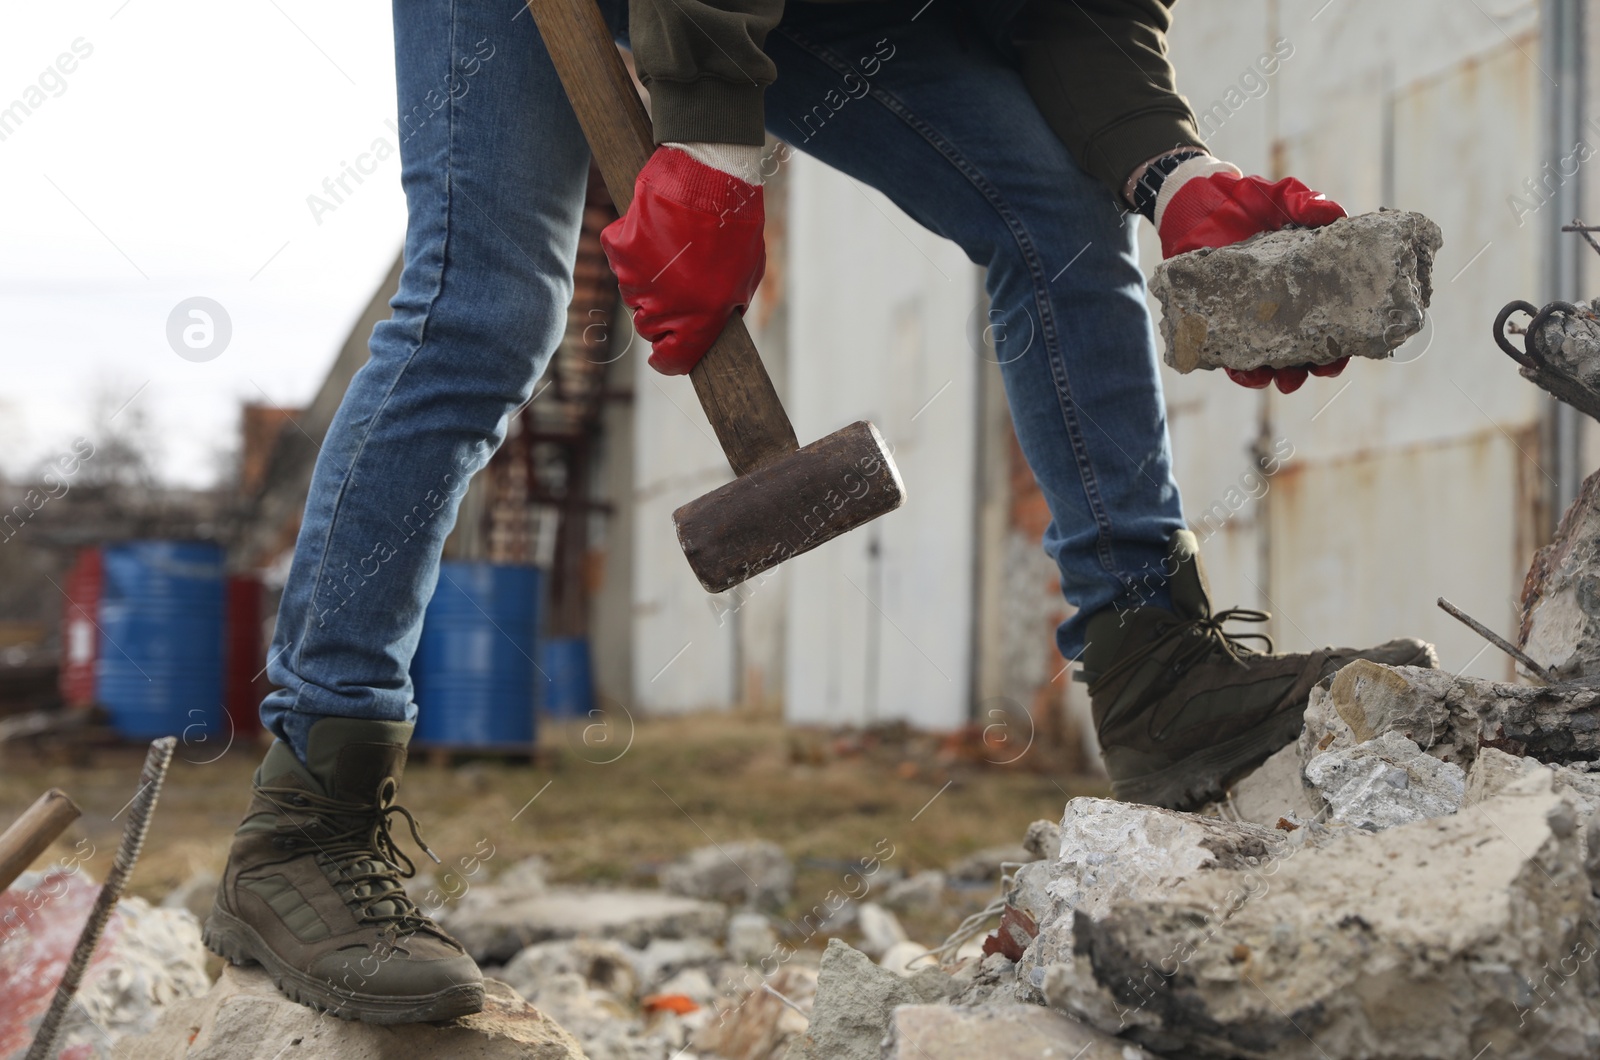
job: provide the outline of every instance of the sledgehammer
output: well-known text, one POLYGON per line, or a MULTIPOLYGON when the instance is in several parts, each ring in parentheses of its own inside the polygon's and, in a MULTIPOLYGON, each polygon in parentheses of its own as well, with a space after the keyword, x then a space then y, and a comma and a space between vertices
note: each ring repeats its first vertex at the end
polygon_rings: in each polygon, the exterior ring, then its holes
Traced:
MULTIPOLYGON (((680 544, 701 584, 710 592, 721 592, 896 508, 904 502, 904 486, 883 439, 873 424, 861 420, 802 448, 742 320, 736 315, 690 374, 696 393, 737 479, 680 507, 673 513, 680 544)), ((526 0, 619 212, 631 204, 635 179, 654 149, 649 119, 594 0, 526 0)))

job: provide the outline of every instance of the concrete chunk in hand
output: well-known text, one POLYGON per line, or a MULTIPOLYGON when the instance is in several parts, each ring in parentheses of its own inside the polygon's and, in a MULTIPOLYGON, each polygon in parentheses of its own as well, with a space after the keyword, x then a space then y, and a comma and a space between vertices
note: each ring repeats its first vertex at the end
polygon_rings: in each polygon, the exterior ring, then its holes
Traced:
POLYGON ((1164 310, 1161 325, 1168 364, 1185 374, 1197 369, 1279 367, 1328 364, 1350 355, 1382 359, 1422 329, 1431 294, 1431 270, 1443 238, 1437 225, 1419 213, 1387 210, 1344 219, 1318 229, 1293 229, 1266 233, 1236 245, 1181 254, 1158 266, 1150 288, 1164 310))

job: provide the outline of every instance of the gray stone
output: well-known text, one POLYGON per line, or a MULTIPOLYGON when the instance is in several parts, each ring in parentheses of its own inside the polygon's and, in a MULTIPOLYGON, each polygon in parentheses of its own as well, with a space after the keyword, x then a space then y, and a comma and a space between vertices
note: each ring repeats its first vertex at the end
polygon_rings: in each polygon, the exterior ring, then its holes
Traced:
POLYGON ((822 959, 816 997, 807 1030, 791 1044, 786 1060, 877 1060, 894 1008, 899 1005, 936 1003, 948 997, 951 977, 932 968, 906 978, 879 967, 864 954, 836 939, 830 940, 822 959))
POLYGON ((1453 675, 1442 670, 1405 666, 1389 666, 1357 659, 1312 689, 1300 742, 1301 756, 1308 761, 1324 751, 1350 747, 1392 731, 1406 737, 1433 756, 1468 769, 1481 746, 1491 746, 1548 763, 1577 764, 1600 759, 1600 689, 1571 686, 1533 687, 1453 675))
POLYGON ((1225 804, 1229 812, 1239 820, 1274 827, 1281 818, 1297 825, 1319 818, 1325 807, 1313 803, 1313 794, 1309 793, 1303 777, 1303 764, 1298 746, 1290 744, 1272 755, 1258 767, 1235 782, 1229 790, 1225 804))
POLYGON ((1006 896, 1007 904, 1026 914, 1037 924, 1051 919, 1060 902, 1051 894, 1049 888, 1055 873, 1056 855, 1049 860, 1043 860, 1022 866, 1013 874, 1011 887, 1006 896))
POLYGON ((794 883, 794 866, 780 846, 768 841, 739 841, 699 848, 663 869, 659 876, 662 887, 671 893, 695 898, 744 903, 774 908, 790 901, 794 883))
POLYGON ((502 894, 524 896, 530 896, 542 893, 547 890, 549 869, 548 862, 544 857, 536 855, 521 860, 511 865, 494 879, 494 884, 502 894))
POLYGON ((536 997, 547 982, 558 975, 578 974, 589 988, 602 991, 617 999, 631 1001, 639 992, 640 983, 636 965, 640 955, 632 948, 612 940, 584 938, 546 941, 523 949, 497 973, 500 978, 526 998, 536 997))
POLYGON ((727 1060, 780 1060, 794 1040, 805 1032, 817 991, 818 974, 817 969, 790 964, 780 968, 764 982, 770 991, 757 986, 740 992, 736 1000, 718 1007, 694 1034, 694 1048, 727 1060))
POLYGON ((669 996, 678 995, 685 996, 702 1006, 712 1003, 718 992, 710 976, 703 968, 693 967, 681 970, 660 984, 652 993, 669 996))
POLYGON ((1373 834, 1351 830, 1320 846, 1308 846, 1260 871, 1225 870, 1195 875, 1162 894, 1115 901, 1099 918, 1077 916, 1073 953, 1046 971, 1048 1003, 1165 1054, 1257 1060, 1322 1060, 1360 1057, 1375 1060, 1455 1060, 1487 1055, 1513 1059, 1593 1057, 1600 1048, 1600 984, 1592 965, 1600 913, 1581 859, 1573 806, 1544 769, 1456 816, 1420 821, 1373 834))
POLYGON ((764 914, 754 911, 742 911, 730 917, 725 945, 726 952, 732 960, 753 964, 772 954, 778 943, 777 935, 768 917, 764 914))
POLYGON ((555 888, 530 896, 505 895, 493 884, 471 890, 457 906, 447 909, 439 920, 480 963, 502 964, 529 945, 553 939, 581 937, 610 938, 641 948, 653 939, 721 937, 728 913, 721 904, 651 891, 555 888))
POLYGON ((251 1060, 281 1056, 304 1060, 384 1060, 400 1056, 412 1060, 583 1060, 585 1054, 576 1041, 548 1016, 522 999, 508 986, 493 980, 486 981, 486 1007, 482 1013, 445 1023, 384 1026, 331 1018, 284 998, 260 968, 228 966, 206 996, 167 1005, 151 1034, 119 1042, 118 1056, 125 1060, 251 1060))
MULTIPOLYGON (((1074 914, 1090 918, 1102 916, 1117 900, 1159 896, 1192 876, 1224 869, 1250 869, 1268 862, 1291 843, 1284 833, 1272 828, 1103 799, 1075 798, 1066 805, 1061 825, 1060 853, 1051 867, 1051 877, 1044 889, 1050 906, 1036 920, 1040 932, 1019 963, 1017 978, 1018 1001, 1041 1003, 1045 967, 1066 957, 1073 949, 1074 914)), ((1034 898, 1029 901, 1037 909, 1046 899, 1034 898)))
POLYGON ((655 938, 636 955, 635 966, 643 992, 655 992, 663 982, 683 970, 691 968, 707 968, 718 962, 720 956, 715 946, 706 939, 693 937, 679 939, 655 938))
MULTIPOLYGON (((58 1054, 84 1060, 115 1057, 125 1036, 144 1034, 154 1028, 164 1006, 203 995, 210 986, 198 921, 185 909, 152 908, 143 898, 120 899, 63 1021, 56 1042, 58 1054)), ((22 997, 0 995, 0 1043, 8 1039, 26 1047, 52 1000, 54 986, 98 896, 99 886, 84 867, 23 873, 8 888, 0 905, 0 979, 23 987, 22 997), (42 988, 27 989, 29 979, 42 988)), ((13 1054, 0 1045, 0 1056, 13 1054)))
POLYGON ((164 897, 160 903, 162 909, 186 909, 202 924, 211 913, 219 880, 218 873, 208 868, 201 868, 193 873, 164 897))
POLYGON ((1149 289, 1163 307, 1161 326, 1168 364, 1184 374, 1198 369, 1275 367, 1330 363, 1348 355, 1383 359, 1423 327, 1431 293, 1431 269, 1443 239, 1437 225, 1417 213, 1386 210, 1341 220, 1325 227, 1265 233, 1242 243, 1178 255, 1157 267, 1149 289))
POLYGON ((896 943, 883 953, 877 962, 880 966, 903 976, 910 976, 925 968, 937 968, 940 964, 927 948, 916 942, 907 940, 896 943))
POLYGON ((575 973, 553 975, 543 982, 539 991, 527 1000, 566 1030, 578 1043, 589 1060, 666 1060, 674 1047, 660 1035, 651 1033, 629 1007, 608 994, 589 989, 582 975, 575 973))
POLYGON ((945 874, 938 870, 924 870, 889 884, 884 890, 881 901, 887 908, 902 912, 935 908, 943 903, 946 884, 945 874))
POLYGON ((1060 854, 1061 832, 1059 824, 1052 820, 1041 819, 1031 823, 1026 831, 1022 846, 1036 859, 1052 860, 1060 854))
POLYGON ((984 848, 966 856, 949 867, 947 874, 949 880, 969 884, 1000 880, 1006 865, 1025 864, 1039 859, 1039 855, 1024 846, 1006 845, 984 848))
MULTIPOLYGON (((1519 647, 1562 681, 1600 679, 1600 471, 1586 478, 1577 497, 1564 514, 1551 542, 1537 552, 1525 579, 1520 600, 1519 647)), ((1600 355, 1589 362, 1600 371, 1600 355)), ((1598 326, 1586 321, 1584 327, 1592 329, 1598 326)))
POLYGON ((1427 755, 1413 742, 1396 732, 1389 731, 1368 742, 1323 753, 1306 764, 1305 775, 1327 801, 1333 819, 1371 831, 1455 813, 1461 808, 1467 777, 1460 766, 1427 755))
POLYGON ((1480 750, 1468 778, 1464 805, 1473 805, 1502 792, 1512 784, 1543 769, 1549 769, 1555 790, 1568 792, 1585 817, 1600 814, 1600 774, 1584 771, 1561 765, 1543 765, 1533 758, 1514 756, 1495 748, 1485 747, 1480 750))
POLYGON ((950 1004, 963 1007, 973 1007, 989 1005, 1006 1005, 1012 1002, 1016 989, 1017 964, 1002 953, 992 953, 966 962, 952 974, 950 1004))
POLYGON ((881 1056, 887 1060, 1027 1060, 1050 1056, 1062 1060, 1153 1060, 1149 1052, 1052 1011, 1028 1004, 988 1008, 958 1008, 930 1005, 904 1005, 895 1009, 889 1037, 881 1056))
POLYGON ((858 928, 861 934, 860 949, 874 960, 881 958, 889 949, 899 943, 907 941, 908 937, 894 914, 875 903, 868 902, 861 905, 858 915, 858 928))

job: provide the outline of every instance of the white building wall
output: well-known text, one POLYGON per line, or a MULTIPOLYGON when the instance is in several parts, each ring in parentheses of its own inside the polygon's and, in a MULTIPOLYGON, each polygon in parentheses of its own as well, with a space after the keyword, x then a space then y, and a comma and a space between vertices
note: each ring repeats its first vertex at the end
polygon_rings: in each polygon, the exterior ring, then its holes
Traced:
POLYGON ((800 438, 807 442, 862 418, 876 423, 893 449, 909 497, 903 508, 787 564, 785 716, 797 723, 866 724, 900 718, 928 728, 950 728, 967 722, 971 696, 978 356, 968 342, 979 286, 975 268, 954 245, 923 230, 880 195, 804 156, 796 156, 792 167, 789 409, 800 438))
POLYGON ((647 713, 728 707, 736 697, 734 625, 715 609, 681 553, 671 513, 683 504, 728 482, 733 475, 687 377, 663 377, 647 366, 645 342, 637 338, 628 355, 634 363, 635 418, 634 555, 632 682, 634 706, 647 713))
MULTIPOLYGON (((1431 326, 1390 363, 1357 361, 1337 380, 1312 379, 1296 395, 1243 391, 1218 373, 1165 374, 1178 473, 1189 518, 1200 530, 1218 604, 1255 604, 1276 612, 1272 632, 1287 650, 1327 643, 1368 643, 1404 633, 1438 642, 1444 666, 1486 676, 1508 677, 1509 662, 1434 606, 1442 594, 1501 631, 1510 632, 1516 593, 1537 542, 1543 463, 1536 427, 1547 400, 1491 342, 1490 326, 1497 309, 1511 298, 1538 298, 1539 225, 1560 222, 1541 215, 1521 225, 1506 200, 1538 169, 1541 73, 1538 66, 1537 4, 1479 6, 1448 0, 1334 0, 1333 4, 1233 0, 1179 5, 1170 41, 1180 86, 1201 115, 1222 102, 1211 149, 1249 172, 1298 177, 1359 213, 1387 206, 1422 211, 1440 224, 1446 240, 1435 267, 1431 326), (1252 446, 1295 454, 1287 468, 1267 480, 1256 475, 1252 446), (1271 78, 1261 78, 1258 57, 1277 48, 1291 53, 1271 78)), ((1144 239, 1147 267, 1160 259, 1147 227, 1144 239)))

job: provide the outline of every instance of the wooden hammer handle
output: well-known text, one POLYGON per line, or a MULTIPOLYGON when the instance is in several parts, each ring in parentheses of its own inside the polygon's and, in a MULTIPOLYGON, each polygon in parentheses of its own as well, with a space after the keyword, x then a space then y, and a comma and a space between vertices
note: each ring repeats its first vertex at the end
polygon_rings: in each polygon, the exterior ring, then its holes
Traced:
POLYGON ((65 793, 53 787, 38 798, 0 837, 0 892, 8 887, 80 814, 80 810, 65 793))
MULTIPOLYGON (((636 178, 655 148, 649 119, 595 0, 526 0, 592 150, 618 212, 625 212, 631 203, 636 178)), ((798 449, 797 437, 742 319, 735 315, 690 374, 696 393, 734 472, 742 476, 798 449)))

